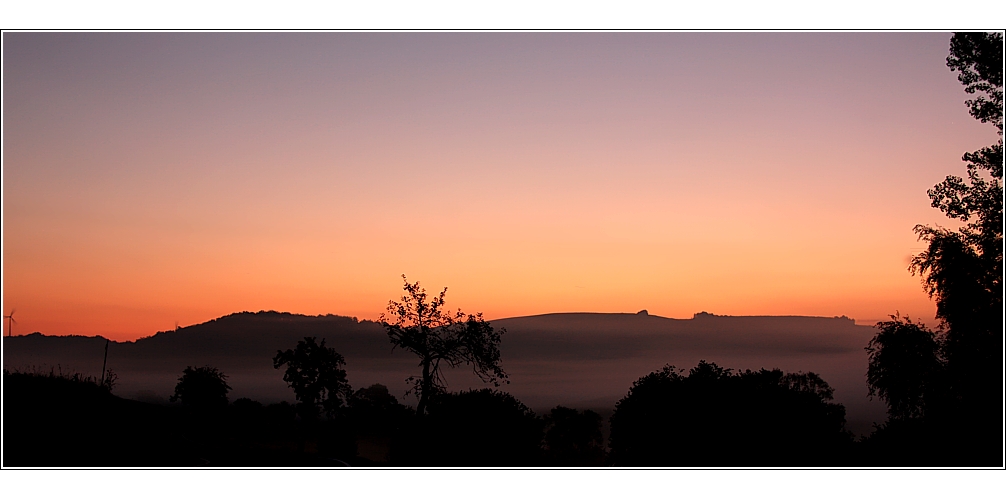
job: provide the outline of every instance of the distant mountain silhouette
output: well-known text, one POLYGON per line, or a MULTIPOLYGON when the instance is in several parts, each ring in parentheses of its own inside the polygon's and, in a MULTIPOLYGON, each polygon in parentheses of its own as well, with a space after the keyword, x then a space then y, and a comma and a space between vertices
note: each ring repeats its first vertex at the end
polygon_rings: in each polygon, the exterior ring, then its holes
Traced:
MULTIPOLYGON (((866 355, 863 348, 875 332, 873 327, 856 325, 850 318, 782 316, 731 317, 700 313, 689 319, 672 319, 647 314, 560 313, 492 320, 492 327, 507 328, 501 346, 503 367, 513 382, 505 389, 533 408, 546 409, 558 404, 609 411, 634 380, 668 363, 691 367, 701 358, 739 369, 781 368, 787 371, 816 371, 835 388, 836 401, 846 404, 851 427, 867 433, 871 421, 884 421, 883 406, 866 400, 866 355)), ((157 334, 131 342, 111 342, 108 365, 119 377, 116 393, 129 398, 152 391, 166 399, 185 366, 215 366, 228 375, 233 398, 247 397, 264 401, 292 400, 292 394, 271 362, 277 350, 290 349, 306 336, 323 338, 345 358, 348 378, 355 389, 381 382, 400 398, 405 389, 404 378, 416 374, 416 359, 408 353, 393 350, 380 323, 336 315, 312 316, 266 311, 236 313, 203 323, 157 334)), ((4 338, 4 367, 17 368, 60 366, 86 373, 100 373, 105 338, 97 337, 33 335, 4 338)), ((463 366, 446 372, 451 390, 483 387, 463 366)))
POLYGON ((503 354, 523 357, 616 359, 649 353, 655 350, 710 350, 717 353, 797 353, 832 354, 862 351, 873 332, 873 327, 857 326, 853 319, 792 316, 719 316, 700 312, 688 321, 644 314, 568 313, 554 313, 543 315, 492 320, 493 327, 505 327, 509 333, 504 336, 503 354))

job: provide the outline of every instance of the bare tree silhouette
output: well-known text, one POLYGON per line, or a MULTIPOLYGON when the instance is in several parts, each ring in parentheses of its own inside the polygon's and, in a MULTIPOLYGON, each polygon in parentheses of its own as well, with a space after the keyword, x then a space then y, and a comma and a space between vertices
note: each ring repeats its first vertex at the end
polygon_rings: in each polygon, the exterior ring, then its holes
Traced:
POLYGON ((501 382, 507 382, 507 376, 501 367, 499 345, 505 329, 496 330, 484 320, 481 313, 467 315, 459 310, 452 314, 444 308, 446 288, 436 297, 428 299, 425 289, 421 288, 419 282, 410 283, 403 274, 405 294, 401 302, 389 301, 388 314, 380 318, 393 345, 410 351, 420 357, 421 377, 411 377, 407 380, 413 385, 409 392, 415 392, 419 397, 416 414, 425 414, 431 396, 447 389, 441 369, 441 363, 454 368, 462 364, 471 365, 474 374, 484 382, 499 386, 501 382))

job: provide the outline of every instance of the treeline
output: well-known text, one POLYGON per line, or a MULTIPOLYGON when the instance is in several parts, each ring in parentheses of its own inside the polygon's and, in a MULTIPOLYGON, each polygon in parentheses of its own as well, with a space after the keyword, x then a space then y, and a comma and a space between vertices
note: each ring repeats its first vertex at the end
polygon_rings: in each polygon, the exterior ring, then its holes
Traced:
POLYGON ((4 372, 4 459, 11 466, 366 466, 703 466, 1003 466, 1002 33, 955 33, 947 62, 975 99, 967 101, 973 117, 998 127, 999 142, 966 155, 968 180, 952 175, 928 192, 934 207, 965 224, 956 231, 921 225, 915 229, 928 248, 912 260, 911 270, 922 277, 925 290, 936 300, 939 325, 936 331, 897 315, 877 325, 879 334, 865 347, 870 358, 866 377, 872 394, 888 404, 888 417, 868 438, 856 441, 845 429, 845 408, 833 402, 833 390, 816 374, 766 370, 737 372, 704 361, 686 372, 671 366, 639 378, 613 409, 607 443, 602 436, 603 417, 591 410, 556 407, 540 416, 500 388, 508 382, 498 351, 504 329, 495 329, 479 315, 445 309, 446 289, 431 298, 419 284, 405 281, 402 301, 391 301, 380 321, 393 347, 416 355, 418 373, 407 380, 417 408, 402 405, 382 384, 354 390, 347 381, 342 355, 312 336, 272 358, 298 402, 263 405, 245 398, 229 403, 227 376, 212 367, 186 367, 171 399, 180 405, 166 407, 125 400, 110 394, 114 378, 91 379, 53 374, 4 372), (442 370, 465 366, 493 389, 450 392, 442 370))
POLYGON ((601 414, 559 406, 540 416, 506 392, 490 389, 440 393, 429 397, 425 414, 402 404, 382 384, 343 393, 344 398, 327 412, 320 400, 314 410, 302 401, 266 405, 244 398, 228 403, 226 375, 208 367, 186 368, 179 380, 172 405, 157 405, 120 399, 95 381, 32 373, 5 373, 5 458, 12 466, 284 466, 307 467, 370 466, 552 467, 651 466, 741 466, 846 465, 852 458, 852 437, 843 430, 844 408, 830 402, 830 388, 814 374, 785 374, 777 370, 735 373, 704 361, 687 374, 670 366, 639 379, 618 404, 610 421, 610 441, 603 440, 601 414))
POLYGON ((927 244, 926 249, 912 258, 910 270, 921 277, 925 291, 936 301, 938 325, 935 330, 897 314, 877 325, 879 332, 866 348, 870 357, 867 378, 871 393, 887 402, 889 418, 868 441, 878 461, 906 465, 1003 466, 1003 140, 1003 80, 1003 33, 954 33, 946 63, 974 98, 966 101, 970 114, 981 122, 995 125, 1000 139, 994 144, 962 155, 967 165, 967 179, 951 175, 928 191, 932 207, 961 222, 958 230, 920 224, 914 228, 919 238, 927 244))

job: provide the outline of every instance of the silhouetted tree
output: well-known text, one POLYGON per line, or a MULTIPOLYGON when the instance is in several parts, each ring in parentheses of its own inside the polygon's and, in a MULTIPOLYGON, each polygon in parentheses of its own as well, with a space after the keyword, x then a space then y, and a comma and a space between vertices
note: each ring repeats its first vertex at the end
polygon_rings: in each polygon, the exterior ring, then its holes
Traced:
POLYGON ((295 349, 277 352, 272 362, 277 370, 286 365, 283 379, 293 389, 303 417, 313 419, 322 411, 331 416, 346 403, 352 392, 351 388, 346 378, 346 372, 342 367, 345 363, 343 357, 333 349, 325 346, 325 338, 318 344, 315 337, 305 337, 304 341, 299 341, 295 349))
POLYGON ((933 404, 938 400, 944 409, 954 408, 958 419, 968 419, 951 425, 973 426, 980 421, 986 422, 980 426, 1001 431, 1003 270, 1002 263, 1003 254, 1002 53, 1003 33, 954 33, 947 64, 958 76, 968 94, 979 94, 966 102, 972 116, 984 123, 992 122, 1001 136, 996 144, 962 155, 967 167, 967 180, 951 175, 928 191, 932 204, 948 217, 966 223, 956 231, 937 226, 917 225, 914 230, 927 245, 926 250, 913 257, 909 270, 922 277, 924 288, 936 301, 940 330, 936 333, 896 317, 890 322, 877 323, 880 331, 867 348, 872 357, 868 377, 871 394, 878 394, 887 401, 892 419, 931 417, 933 404))
POLYGON ((946 330, 941 344, 951 379, 951 388, 962 397, 967 397, 968 388, 985 385, 989 378, 1001 378, 1002 350, 1003 260, 1003 166, 1002 117, 1003 95, 1002 68, 1002 33, 955 33, 951 41, 951 53, 946 63, 954 71, 960 71, 959 79, 969 94, 979 94, 977 98, 967 101, 971 115, 983 122, 990 122, 998 129, 1000 138, 996 144, 964 155, 963 159, 967 164, 968 181, 952 175, 929 191, 933 207, 940 209, 947 217, 968 223, 957 231, 920 225, 914 229, 928 244, 927 250, 914 257, 910 270, 921 275, 926 291, 937 301, 937 316, 946 330))
POLYGON ((412 456, 408 461, 415 465, 450 466, 535 466, 541 462, 542 421, 525 405, 508 393, 489 389, 481 389, 456 393, 439 393, 430 400, 428 416, 420 421, 412 456))
POLYGON ((444 309, 446 288, 435 298, 428 300, 426 292, 417 282, 411 285, 403 274, 405 294, 401 302, 389 301, 388 315, 382 315, 380 319, 393 345, 411 351, 420 358, 421 376, 407 379, 413 385, 409 392, 415 392, 419 397, 417 414, 425 414, 430 397, 446 390, 446 382, 441 371, 441 362, 452 368, 466 363, 482 381, 497 386, 508 377, 500 366, 499 344, 505 329, 494 330, 482 317, 481 313, 467 315, 459 310, 453 314, 444 309))
POLYGON ((196 368, 189 366, 184 370, 175 387, 174 394, 168 399, 172 402, 181 401, 183 405, 193 408, 202 409, 216 409, 226 407, 228 401, 227 394, 231 388, 226 382, 227 376, 216 368, 207 366, 196 368))
POLYGON ((814 373, 784 373, 780 370, 745 371, 736 374, 715 364, 702 361, 685 376, 673 366, 667 366, 636 381, 625 398, 619 401, 611 418, 610 443, 613 465, 620 466, 754 466, 835 465, 841 461, 852 436, 844 431, 845 411, 843 405, 831 403, 833 390, 814 373))
POLYGON ((544 416, 544 449, 547 464, 555 466, 604 466, 605 454, 601 429, 602 419, 600 415, 590 410, 579 411, 558 405, 544 416))
POLYGON ((402 441, 410 442, 417 431, 413 426, 416 419, 413 409, 399 403, 396 397, 390 393, 387 387, 380 383, 355 391, 349 401, 349 405, 344 414, 346 418, 344 422, 350 428, 355 441, 362 448, 367 450, 368 460, 372 459, 381 462, 388 460, 394 454, 394 450, 402 441))
POLYGON ((362 424, 369 427, 386 420, 391 415, 400 416, 402 412, 411 412, 411 408, 398 402, 398 398, 391 394, 386 385, 380 383, 376 383, 367 387, 362 388, 353 393, 349 403, 353 413, 357 415, 362 424))
POLYGON ((975 99, 966 101, 972 116, 984 123, 991 122, 1002 131, 1003 89, 1002 75, 1003 61, 1003 32, 965 32, 954 34, 951 40, 950 54, 947 58, 947 65, 953 71, 960 71, 959 81, 966 86, 965 91, 969 94, 982 93, 975 99))
POLYGON ((366 388, 362 388, 354 392, 350 400, 349 414, 354 426, 359 432, 374 434, 385 434, 392 433, 398 429, 403 421, 413 416, 411 409, 399 403, 397 399, 389 391, 387 387, 381 384, 375 384, 366 388))
POLYGON ((924 417, 928 408, 941 399, 945 390, 942 383, 944 377, 942 360, 939 355, 939 347, 935 334, 921 324, 913 323, 910 319, 892 315, 891 320, 876 324, 880 331, 868 344, 869 363, 867 375, 870 396, 876 395, 886 402, 891 418, 901 420, 924 417))
POLYGON ((382 384, 373 384, 371 386, 357 390, 352 396, 351 403, 354 408, 372 408, 382 410, 401 406, 396 398, 390 392, 386 386, 382 384))

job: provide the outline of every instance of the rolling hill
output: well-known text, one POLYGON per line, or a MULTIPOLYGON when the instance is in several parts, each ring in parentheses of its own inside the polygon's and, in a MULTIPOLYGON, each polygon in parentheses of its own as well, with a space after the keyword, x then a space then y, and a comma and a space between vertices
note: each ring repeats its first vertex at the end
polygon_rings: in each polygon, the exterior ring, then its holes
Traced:
MULTIPOLYGON (((700 313, 687 320, 640 314, 560 313, 492 320, 492 326, 506 329, 501 346, 503 366, 510 376, 510 384, 502 387, 533 408, 543 410, 558 405, 610 410, 636 379, 669 363, 686 370, 703 359, 734 369, 778 368, 788 371, 815 371, 835 388, 836 401, 846 405, 850 430, 866 434, 871 423, 885 420, 883 404, 867 399, 865 346, 874 333, 874 328, 857 325, 849 318, 757 316, 737 317, 700 313)), ((130 342, 109 342, 108 365, 119 377, 115 392, 121 396, 153 402, 165 402, 183 368, 187 366, 215 365, 230 377, 231 398, 249 397, 265 402, 292 400, 292 393, 271 363, 277 350, 290 348, 306 335, 324 339, 345 357, 349 381, 357 388, 381 382, 401 397, 406 387, 405 378, 416 373, 417 360, 409 353, 393 349, 379 323, 336 315, 310 316, 268 311, 238 313, 130 342)), ((102 337, 52 336, 34 334, 3 339, 5 369, 78 371, 90 374, 99 374, 106 342, 102 337)), ((446 372, 452 390, 481 387, 481 383, 462 367, 446 372)))

